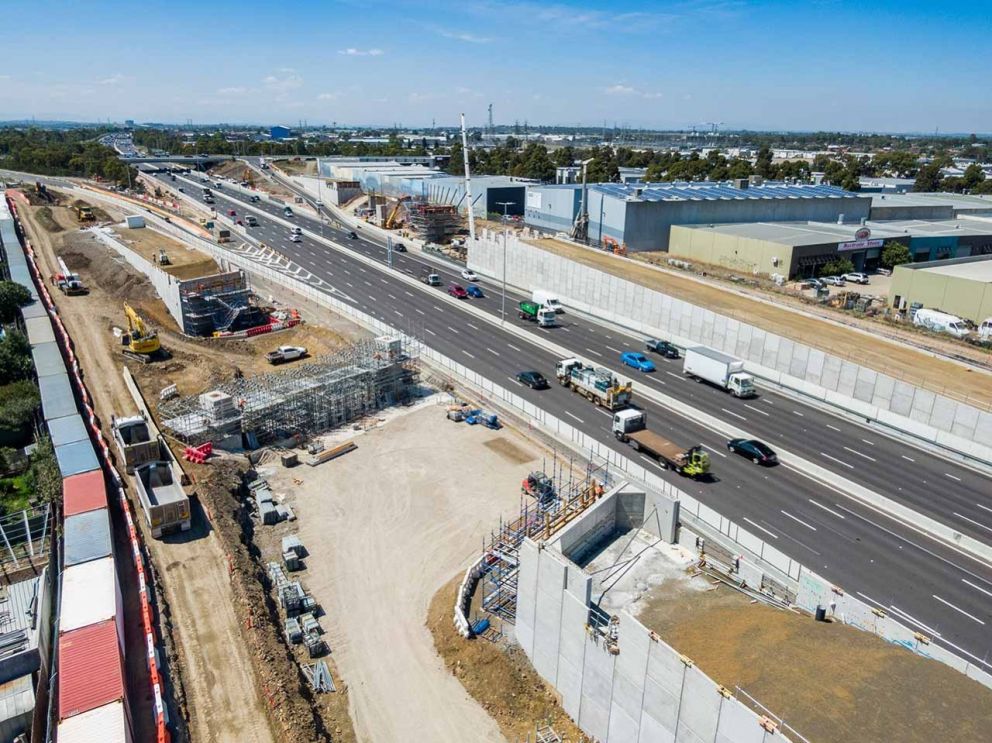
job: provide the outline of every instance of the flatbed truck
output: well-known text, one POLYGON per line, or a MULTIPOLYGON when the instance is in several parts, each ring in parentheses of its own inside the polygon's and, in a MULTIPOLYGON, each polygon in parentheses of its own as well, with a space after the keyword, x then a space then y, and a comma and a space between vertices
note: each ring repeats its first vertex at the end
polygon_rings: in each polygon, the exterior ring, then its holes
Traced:
POLYGON ((556 365, 556 377, 560 384, 585 397, 595 404, 612 411, 618 410, 625 407, 630 403, 632 395, 632 383, 623 382, 610 370, 584 363, 576 358, 560 360, 556 365))
POLYGON ((709 455, 698 445, 687 448, 681 446, 646 428, 646 413, 641 410, 628 409, 614 412, 612 430, 617 440, 630 444, 635 451, 642 452, 654 458, 664 467, 687 477, 698 478, 708 474, 710 466, 709 455))

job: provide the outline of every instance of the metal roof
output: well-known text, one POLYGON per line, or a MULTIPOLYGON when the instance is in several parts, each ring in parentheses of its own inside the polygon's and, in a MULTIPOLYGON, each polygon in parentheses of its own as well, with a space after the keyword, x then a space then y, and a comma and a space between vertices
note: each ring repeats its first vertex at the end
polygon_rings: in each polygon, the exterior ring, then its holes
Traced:
POLYGON ((66 567, 113 555, 110 529, 109 514, 105 508, 71 516, 64 518, 64 560, 66 567))
POLYGON ((626 184, 600 183, 589 186, 590 190, 621 199, 636 199, 642 201, 691 201, 785 199, 840 198, 859 198, 859 195, 834 186, 805 184, 766 183, 741 189, 728 182, 668 182, 660 183, 626 184))
POLYGON ((0 602, 0 611, 4 612, 4 622, 0 631, 0 641, 13 652, 20 652, 37 647, 38 642, 39 616, 44 585, 41 581, 42 576, 37 576, 5 586, 5 596, 0 602), (16 647, 16 643, 12 643, 15 633, 23 632, 26 636, 22 643, 22 647, 16 647))
POLYGON ((59 628, 60 633, 69 632, 80 628, 116 618, 121 610, 119 589, 117 583, 114 560, 111 556, 67 567, 63 573, 59 628))
POLYGON ((62 720, 103 706, 125 698, 124 672, 115 620, 109 620, 102 623, 81 628, 62 635, 59 640, 59 719, 62 720))
POLYGON ((31 713, 35 706, 34 685, 32 681, 32 674, 29 673, 0 685, 0 724, 31 713))
POLYGON ((100 469, 100 465, 92 444, 88 438, 55 447, 55 454, 62 477, 66 477, 100 469))
POLYGON ((65 478, 63 482, 63 506, 65 517, 100 509, 107 508, 108 504, 106 483, 102 471, 96 470, 65 478))
POLYGON ((920 271, 957 278, 969 279, 981 283, 992 283, 992 254, 982 256, 974 256, 904 265, 897 268, 920 271))
POLYGON ((117 701, 61 721, 58 726, 57 740, 61 743, 128 743, 132 740, 127 727, 127 717, 123 702, 117 701))
POLYGON ((54 375, 61 374, 66 372, 66 367, 57 343, 53 342, 38 344, 32 349, 32 354, 36 373, 39 378, 54 375))
POLYGON ((958 211, 992 212, 992 196, 986 195, 971 195, 937 192, 913 192, 901 194, 872 194, 872 207, 892 207, 949 206, 958 211))
POLYGON ((77 407, 68 375, 64 372, 59 374, 51 374, 38 379, 44 417, 49 420, 77 413, 77 407))
POLYGON ((88 440, 88 432, 80 414, 74 414, 69 416, 48 420, 47 425, 54 446, 59 447, 79 441, 88 440))

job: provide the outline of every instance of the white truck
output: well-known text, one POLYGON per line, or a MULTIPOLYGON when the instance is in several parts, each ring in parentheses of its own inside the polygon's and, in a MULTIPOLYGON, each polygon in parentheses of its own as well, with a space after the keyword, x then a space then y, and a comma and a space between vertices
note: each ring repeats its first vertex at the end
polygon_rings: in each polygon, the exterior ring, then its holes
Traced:
POLYGON ((630 403, 632 395, 632 385, 630 381, 624 382, 608 369, 587 364, 576 358, 559 360, 556 365, 556 377, 560 385, 567 387, 582 395, 595 404, 612 411, 618 410, 625 407, 630 403))
POLYGON ((685 349, 683 373, 700 381, 708 382, 721 388, 739 398, 748 398, 756 396, 753 376, 744 372, 742 361, 708 347, 699 346, 685 349))
POLYGON ((560 301, 554 293, 546 290, 537 289, 532 292, 532 301, 537 304, 555 311, 556 313, 561 314, 565 311, 560 301))
POLYGON ((279 346, 278 348, 266 354, 266 360, 271 364, 275 365, 302 358, 307 355, 307 350, 305 347, 285 346, 279 346))

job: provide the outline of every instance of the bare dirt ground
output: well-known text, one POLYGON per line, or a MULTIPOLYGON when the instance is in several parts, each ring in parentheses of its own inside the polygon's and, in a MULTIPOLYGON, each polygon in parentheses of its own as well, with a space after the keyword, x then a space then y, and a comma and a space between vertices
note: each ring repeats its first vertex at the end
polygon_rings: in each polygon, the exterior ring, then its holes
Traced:
MULTIPOLYGON (((297 532, 310 554, 301 578, 327 613, 321 618, 333 656, 351 694, 351 715, 360 741, 502 741, 500 727, 444 667, 426 624, 431 597, 457 573, 465 568, 481 547, 481 538, 500 517, 518 509, 520 480, 534 466, 534 448, 508 429, 498 432, 445 420, 445 407, 429 404, 417 410, 385 413, 389 422, 355 437, 358 449, 317 468, 302 467, 286 470, 273 463, 260 469, 279 498, 284 496, 299 517, 295 524, 284 524, 287 534, 297 532)), ((273 539, 282 533, 274 526, 273 539)))
POLYGON ((280 160, 274 162, 273 165, 286 174, 292 176, 298 175, 317 176, 317 160, 280 160))
POLYGON ((182 280, 220 273, 221 269, 211 257, 194 249, 189 248, 180 242, 149 227, 134 229, 130 229, 123 225, 116 226, 115 232, 119 239, 132 250, 156 265, 160 250, 164 250, 170 261, 169 265, 159 266, 166 272, 182 280))
POLYGON ((987 740, 992 724, 992 691, 943 664, 916 655, 865 632, 837 623, 815 622, 811 617, 762 605, 727 587, 715 588, 705 576, 668 581, 651 592, 637 618, 675 648, 694 660, 701 670, 727 688, 741 687, 813 743, 842 740, 928 742, 939 739, 967 741, 987 740))
MULTIPOLYGON (((530 242, 548 251, 730 317, 747 317, 748 321, 766 330, 844 358, 919 386, 985 407, 992 405, 992 379, 988 374, 963 368, 959 364, 875 335, 874 342, 868 342, 864 333, 806 314, 810 309, 803 304, 802 312, 740 294, 736 291, 642 264, 641 260, 625 260, 604 252, 572 245, 553 239, 541 239, 530 242)), ((927 336, 925 342, 938 348, 943 352, 964 355, 989 363, 989 353, 927 336)), ((909 331, 899 330, 886 323, 886 332, 905 335, 907 343, 921 343, 921 337, 909 331)), ((844 321, 877 333, 878 324, 844 315, 844 321)))

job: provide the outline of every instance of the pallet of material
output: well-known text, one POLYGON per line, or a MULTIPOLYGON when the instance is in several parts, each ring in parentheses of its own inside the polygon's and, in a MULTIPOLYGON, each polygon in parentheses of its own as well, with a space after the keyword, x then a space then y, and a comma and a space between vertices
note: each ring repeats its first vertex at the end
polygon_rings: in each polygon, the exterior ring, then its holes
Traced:
POLYGON ((357 448, 355 442, 351 440, 312 455, 308 458, 307 463, 310 466, 316 466, 336 458, 357 448))

